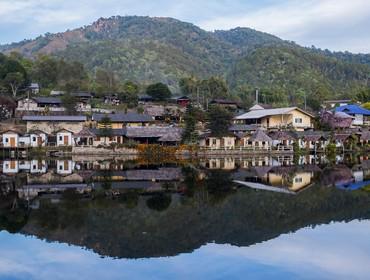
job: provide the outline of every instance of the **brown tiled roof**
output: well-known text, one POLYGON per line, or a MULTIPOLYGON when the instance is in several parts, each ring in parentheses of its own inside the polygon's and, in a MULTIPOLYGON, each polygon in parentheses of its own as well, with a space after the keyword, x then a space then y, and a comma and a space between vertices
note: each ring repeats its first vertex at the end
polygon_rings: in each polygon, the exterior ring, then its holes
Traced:
POLYGON ((263 130, 259 129, 254 133, 253 133, 249 139, 247 140, 254 142, 258 141, 261 142, 272 142, 272 140, 263 130))
POLYGON ((95 137, 96 135, 93 131, 87 128, 83 128, 81 131, 76 134, 75 133, 75 137, 95 137))

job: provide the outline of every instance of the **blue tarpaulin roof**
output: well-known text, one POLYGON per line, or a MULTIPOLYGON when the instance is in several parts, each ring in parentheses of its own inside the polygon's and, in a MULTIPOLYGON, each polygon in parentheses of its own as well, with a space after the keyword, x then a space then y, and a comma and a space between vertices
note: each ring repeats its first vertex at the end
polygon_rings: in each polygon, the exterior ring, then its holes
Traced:
POLYGON ((336 187, 340 189, 349 190, 357 190, 367 186, 370 186, 370 180, 366 180, 368 181, 353 182, 346 184, 336 184, 336 187))
POLYGON ((351 115, 356 114, 370 116, 370 110, 368 110, 360 106, 356 105, 344 105, 346 106, 341 106, 336 108, 335 111, 338 112, 344 112, 351 115))

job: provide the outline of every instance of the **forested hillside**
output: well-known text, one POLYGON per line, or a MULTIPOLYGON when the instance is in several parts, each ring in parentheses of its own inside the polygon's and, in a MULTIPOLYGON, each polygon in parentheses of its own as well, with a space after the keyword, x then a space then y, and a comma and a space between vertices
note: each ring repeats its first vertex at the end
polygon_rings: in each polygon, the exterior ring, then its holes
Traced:
POLYGON ((292 42, 285 41, 272 35, 247 28, 238 28, 227 31, 207 32, 194 25, 169 18, 131 17, 112 17, 108 19, 100 19, 91 25, 62 33, 45 35, 38 38, 0 47, 0 51, 9 53, 16 51, 29 58, 34 58, 41 54, 49 54, 70 61, 82 63, 92 78, 100 69, 114 74, 120 82, 131 81, 146 85, 155 82, 167 83, 174 92, 180 92, 178 85, 181 78, 193 76, 199 79, 208 79, 213 76, 227 79, 232 96, 237 96, 241 99, 250 98, 251 92, 255 87, 260 87, 265 93, 265 98, 274 103, 286 104, 291 103, 298 104, 303 102, 303 96, 313 99, 324 97, 350 97, 369 87, 370 63, 369 55, 356 55, 348 53, 334 53, 313 48, 311 49, 301 47, 292 42))

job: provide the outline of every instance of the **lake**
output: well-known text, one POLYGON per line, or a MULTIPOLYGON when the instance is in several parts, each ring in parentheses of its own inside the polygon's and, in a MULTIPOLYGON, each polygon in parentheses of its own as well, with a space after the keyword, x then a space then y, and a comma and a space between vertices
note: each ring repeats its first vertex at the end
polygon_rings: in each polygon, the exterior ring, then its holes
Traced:
POLYGON ((276 157, 263 156, 243 158, 232 157, 173 160, 163 160, 135 158, 92 158, 84 157, 37 159, 5 159, 0 162, 0 279, 272 279, 368 279, 370 272, 370 159, 363 155, 345 155, 330 159, 316 155, 296 156, 285 155, 276 157))

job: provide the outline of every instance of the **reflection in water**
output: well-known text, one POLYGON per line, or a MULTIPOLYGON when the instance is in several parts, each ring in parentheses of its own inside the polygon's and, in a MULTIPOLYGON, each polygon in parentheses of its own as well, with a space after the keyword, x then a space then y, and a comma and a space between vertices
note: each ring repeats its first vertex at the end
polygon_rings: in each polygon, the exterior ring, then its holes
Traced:
MULTIPOLYGON (((0 229, 23 235, 0 234, 1 251, 12 243, 21 260, 23 255, 22 250, 40 248, 38 253, 43 254, 42 250, 76 254, 81 261, 88 260, 111 272, 123 273, 118 260, 97 260, 94 254, 60 244, 43 243, 36 239, 22 237, 31 235, 44 240, 71 244, 90 249, 99 255, 127 259, 178 256, 166 262, 161 259, 148 259, 143 263, 121 261, 128 268, 142 268, 153 269, 157 264, 168 270, 153 277, 162 278, 178 277, 180 272, 169 264, 183 261, 188 264, 210 260, 217 262, 217 268, 206 263, 192 274, 189 270, 183 274, 200 278, 213 278, 212 273, 222 273, 218 268, 224 266, 224 273, 234 278, 241 275, 237 264, 246 268, 245 273, 268 273, 268 267, 275 266, 274 272, 281 276, 295 278, 297 272, 288 260, 303 269, 321 268, 315 272, 320 279, 327 272, 330 279, 336 275, 334 270, 327 271, 310 259, 316 256, 308 254, 294 255, 295 251, 303 246, 311 248, 310 242, 300 239, 315 237, 318 230, 305 228, 335 222, 347 222, 357 219, 368 219, 370 215, 370 196, 368 192, 370 176, 370 162, 363 157, 348 159, 339 157, 334 165, 323 157, 307 156, 296 158, 286 156, 282 157, 230 158, 214 158, 188 162, 152 165, 140 160, 59 159, 53 160, 5 160, 1 162, 0 229), (268 191, 255 190, 257 186, 266 186, 268 191), (294 195, 272 191, 278 189, 294 195), (304 243, 297 245, 299 239, 304 243)), ((347 234, 346 229, 353 225, 340 224, 322 227, 328 236, 335 229, 347 234)), ((359 231, 369 227, 368 222, 351 222, 357 225, 359 231)), ((43 261, 41 256, 32 273, 37 272, 43 261)), ((144 272, 129 271, 134 277, 139 277, 144 272)), ((341 245, 334 238, 333 247, 341 245)), ((348 271, 337 275, 344 277, 348 271)), ((98 278, 99 272, 92 278, 98 278)), ((355 236, 354 231, 349 238, 355 236)), ((265 277, 272 275, 260 274, 265 277)))

